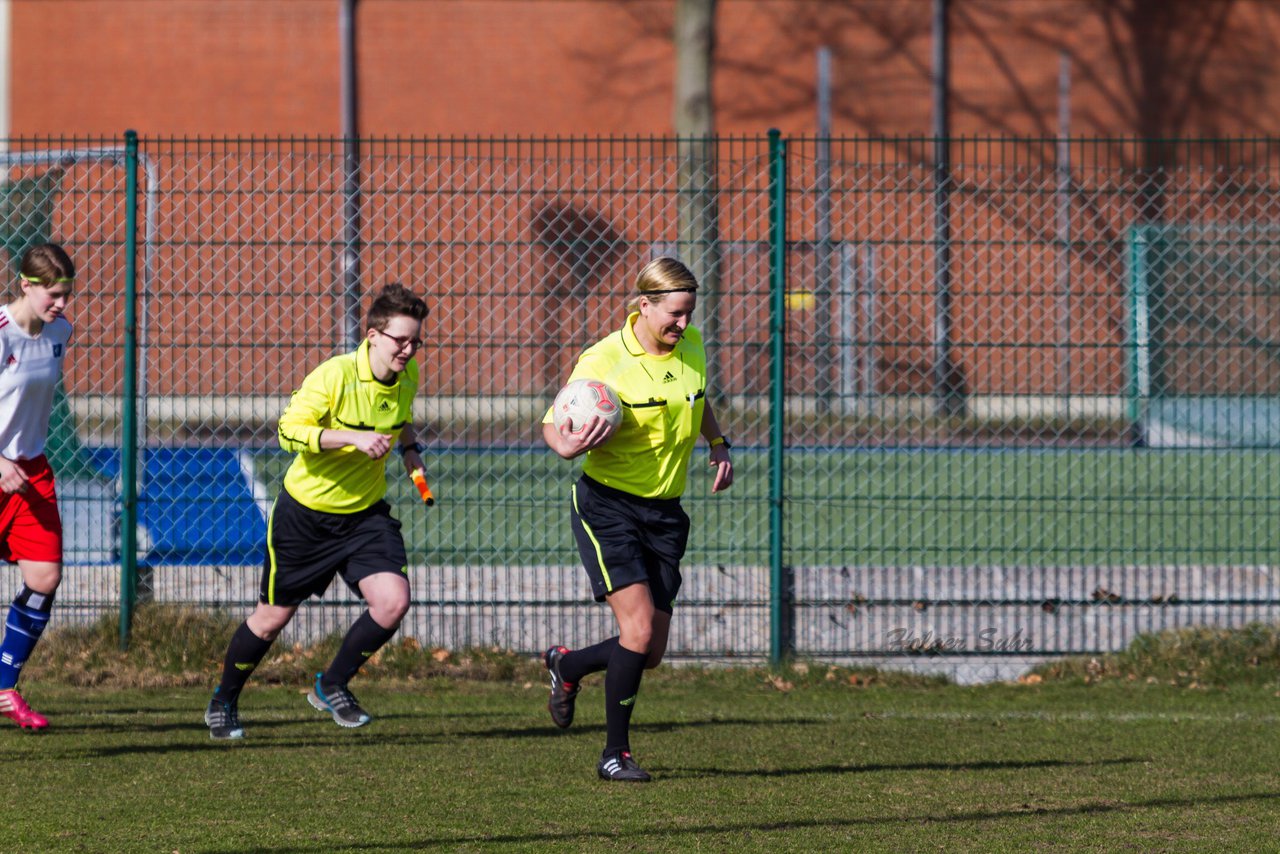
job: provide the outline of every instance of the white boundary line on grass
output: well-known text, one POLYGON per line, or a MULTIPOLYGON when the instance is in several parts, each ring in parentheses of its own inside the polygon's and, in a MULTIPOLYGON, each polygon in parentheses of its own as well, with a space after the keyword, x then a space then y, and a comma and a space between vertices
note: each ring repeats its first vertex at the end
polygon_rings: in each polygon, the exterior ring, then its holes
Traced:
MULTIPOLYGON (((833 724, 848 719, 873 720, 879 719, 913 721, 967 721, 1012 720, 1138 723, 1149 721, 1234 724, 1243 723, 1280 724, 1280 714, 1253 715, 1242 713, 1213 714, 1209 713, 1111 712, 1026 710, 1003 712, 908 712, 855 710, 846 715, 819 715, 833 724)), ((294 708, 268 707, 253 710, 254 720, 293 720, 299 717, 294 708)), ((134 710, 103 709, 94 711, 77 710, 76 716, 92 718, 140 717, 145 714, 134 710)), ((795 723, 797 719, 784 717, 768 718, 761 716, 758 723, 795 723)), ((669 721, 674 730, 694 721, 689 720, 669 721)), ((438 709, 424 709, 423 715, 439 717, 438 709)), ((652 725, 669 723, 665 721, 655 720, 640 723, 652 725)), ((305 696, 306 690, 299 688, 297 692, 299 697, 305 696)))
POLYGON ((1149 712, 1114 712, 1029 710, 998 712, 907 712, 866 710, 861 715, 867 719, 887 719, 932 721, 999 720, 1072 721, 1096 721, 1121 723, 1155 721, 1178 722, 1229 723, 1253 722, 1273 724, 1280 722, 1280 714, 1255 715, 1244 713, 1149 712))

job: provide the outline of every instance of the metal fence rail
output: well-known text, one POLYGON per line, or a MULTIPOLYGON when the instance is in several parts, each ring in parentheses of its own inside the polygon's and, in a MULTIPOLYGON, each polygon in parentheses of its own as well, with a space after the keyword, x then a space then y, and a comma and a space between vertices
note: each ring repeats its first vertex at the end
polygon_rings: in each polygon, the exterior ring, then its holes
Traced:
MULTIPOLYGON (((1276 288, 1277 140, 952 139, 949 172, 935 170, 932 139, 809 139, 773 135, 685 147, 670 139, 361 139, 358 194, 347 183, 341 139, 140 139, 132 162, 126 140, 10 139, 0 221, 11 254, 37 238, 66 242, 83 270, 74 301, 75 346, 51 443, 70 535, 62 615, 87 619, 117 609, 136 578, 140 597, 241 610, 254 600, 263 514, 287 463, 274 447, 275 418, 304 373, 351 342, 354 315, 380 283, 406 281, 431 303, 418 419, 429 439, 438 506, 425 512, 398 479, 391 485, 414 557, 415 604, 404 630, 425 644, 506 646, 526 651, 589 639, 609 624, 605 610, 589 605, 564 517, 573 470, 540 447, 535 423, 581 348, 620 324, 634 272, 655 254, 680 255, 703 279, 697 323, 707 335, 719 409, 735 443, 738 484, 713 499, 697 465, 685 500, 694 523, 674 656, 871 658, 997 675, 1036 656, 1117 649, 1139 632, 1187 624, 1239 624, 1278 616, 1277 541, 1268 533, 1280 507, 1280 288, 1276 288), (121 529, 137 533, 136 561, 121 552, 121 529), (124 328, 131 287, 136 294, 137 329, 124 328), (937 230, 940 199, 949 215, 945 246, 937 230), (137 413, 135 448, 124 413, 137 413), (712 155, 691 169, 690 150, 712 155), (136 392, 125 381, 136 358, 136 392)), ((290 627, 300 637, 336 631, 360 607, 338 586, 290 627)))

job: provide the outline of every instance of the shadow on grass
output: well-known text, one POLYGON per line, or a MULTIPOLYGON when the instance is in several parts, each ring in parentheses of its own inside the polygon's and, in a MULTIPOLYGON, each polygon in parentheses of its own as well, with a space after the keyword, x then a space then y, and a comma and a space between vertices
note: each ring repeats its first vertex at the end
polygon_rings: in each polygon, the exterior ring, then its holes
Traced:
MULTIPOLYGON (((239 740, 214 741, 206 736, 203 740, 158 744, 126 744, 92 748, 67 750, 59 753, 59 757, 111 758, 152 755, 191 754, 209 751, 229 751, 257 753, 266 751, 331 749, 336 748, 354 752, 363 749, 384 750, 389 747, 419 747, 450 742, 452 738, 446 735, 424 737, 420 734, 406 733, 389 736, 371 733, 344 733, 325 730, 317 733, 314 737, 290 737, 274 736, 255 739, 246 725, 247 737, 239 740)), ((296 722, 281 722, 281 725, 294 726, 296 722)), ((14 761, 9 756, 5 761, 14 761)))
MULTIPOLYGON (((46 755, 53 753, 79 757, 113 758, 125 756, 194 753, 209 750, 248 750, 253 752, 338 747, 354 749, 418 746, 468 739, 525 740, 540 741, 550 737, 604 734, 603 722, 580 725, 567 732, 550 725, 441 730, 428 733, 390 729, 397 722, 419 721, 434 715, 404 712, 379 715, 371 727, 349 730, 334 727, 325 715, 275 705, 261 710, 265 718, 244 717, 246 739, 220 742, 209 739, 198 709, 193 711, 189 720, 158 722, 130 720, 146 710, 112 713, 90 723, 59 726, 38 736, 46 755), (86 748, 61 741, 59 735, 91 734, 101 736, 108 731, 121 737, 190 734, 195 740, 117 744, 86 748), (283 730, 314 727, 314 735, 286 735, 283 730)), ((749 769, 702 768, 650 768, 666 779, 685 779, 743 777, 776 778, 820 774, 843 774, 906 771, 969 771, 1111 765, 1146 761, 1137 757, 1079 762, 1060 760, 998 761, 848 765, 834 764, 795 768, 749 769)), ((720 726, 774 726, 779 720, 717 717, 708 719, 643 723, 632 725, 635 732, 660 733, 720 726)), ((820 718, 786 718, 786 725, 830 725, 830 720, 820 718)))
MULTIPOLYGON (((202 721, 193 715, 194 720, 168 723, 128 723, 117 721, 91 726, 70 726, 57 729, 62 734, 91 733, 99 736, 108 729, 124 736, 131 734, 191 733, 206 737, 197 743, 123 744, 68 752, 78 756, 110 757, 190 752, 211 749, 253 749, 307 748, 321 746, 385 747, 399 745, 418 745, 467 739, 538 740, 563 735, 567 732, 550 725, 523 727, 501 727, 473 730, 446 730, 425 734, 418 730, 411 732, 388 732, 388 726, 398 719, 415 720, 418 716, 410 714, 392 714, 378 717, 370 728, 343 730, 335 727, 322 715, 309 718, 302 714, 295 718, 242 719, 246 734, 244 739, 217 743, 207 738, 207 730, 202 721), (315 739, 301 740, 269 735, 265 738, 255 738, 255 733, 312 725, 319 728, 315 739)), ((665 731, 692 726, 723 725, 766 725, 770 722, 755 720, 716 720, 673 725, 653 725, 632 728, 637 731, 665 731)), ((573 734, 593 733, 602 735, 605 729, 602 724, 574 727, 573 734)), ((787 724, 819 724, 827 721, 793 720, 787 724)), ((45 733, 40 738, 48 739, 54 733, 45 733)))
POLYGON ((1055 760, 1024 760, 930 763, 909 763, 850 765, 827 765, 795 768, 769 769, 677 768, 660 770, 662 779, 691 779, 721 777, 756 777, 769 778, 816 774, 868 773, 912 771, 945 771, 1026 770, 1132 764, 1148 761, 1142 758, 1116 758, 1116 759, 1081 761, 1055 760))
MULTIPOLYGON (((651 829, 635 835, 634 844, 642 848, 647 840, 687 840, 707 844, 704 834, 726 834, 792 832, 810 829, 819 830, 935 823, 941 825, 1024 818, 1036 820, 1054 816, 1061 817, 1134 813, 1141 811, 1280 800, 1280 791, 1262 791, 1200 798, 1158 798, 1125 802, 1111 800, 1054 808, 1017 808, 949 813, 917 813, 898 815, 768 822, 734 822, 651 829)), ((496 834, 471 834, 397 842, 342 843, 343 850, 388 852, 445 849, 481 844, 518 845, 543 844, 576 845, 616 842, 616 836, 608 831, 582 830, 560 833, 496 834)), ((313 846, 263 846, 254 849, 263 854, 303 854, 327 850, 332 847, 318 844, 313 846)), ((208 849, 207 854, 239 854, 240 849, 208 849)))

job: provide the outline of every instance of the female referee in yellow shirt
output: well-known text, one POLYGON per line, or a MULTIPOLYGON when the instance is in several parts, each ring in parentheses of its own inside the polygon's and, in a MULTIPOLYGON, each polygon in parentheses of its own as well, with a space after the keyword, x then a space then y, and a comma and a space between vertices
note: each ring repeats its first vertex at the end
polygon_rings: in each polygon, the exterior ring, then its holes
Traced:
POLYGON ((373 300, 366 322, 366 338, 355 351, 330 358, 308 374, 279 419, 278 437, 282 448, 296 453, 268 520, 267 545, 258 605, 232 636, 225 656, 222 677, 206 709, 205 721, 214 740, 243 738, 237 700, 248 678, 305 599, 323 594, 337 575, 369 605, 348 630, 327 671, 317 674, 307 701, 345 728, 361 727, 372 720, 346 686, 362 664, 394 635, 411 602, 402 529, 385 500, 387 456, 398 440, 406 471, 422 468, 421 451, 412 422, 412 403, 418 387, 419 371, 414 357, 420 347, 427 304, 403 286, 390 283, 373 300))
POLYGON ((689 519, 680 506, 691 455, 699 433, 709 441, 714 493, 730 487, 734 475, 728 447, 707 396, 705 352, 699 332, 688 324, 696 304, 697 279, 681 262, 667 257, 647 263, 637 278, 637 291, 624 326, 583 352, 569 379, 591 378, 603 381, 618 393, 625 415, 615 431, 598 417, 578 434, 556 429, 549 411, 543 421, 543 437, 549 447, 566 460, 586 454, 582 475, 573 488, 571 524, 595 599, 609 603, 617 621, 619 634, 592 646, 571 651, 561 645, 550 648, 543 657, 552 682, 548 708, 556 725, 570 727, 581 678, 605 669, 606 745, 597 768, 604 780, 643 782, 652 779, 631 757, 628 728, 644 669, 657 667, 666 651, 673 606, 682 582, 679 566, 687 543, 689 519))

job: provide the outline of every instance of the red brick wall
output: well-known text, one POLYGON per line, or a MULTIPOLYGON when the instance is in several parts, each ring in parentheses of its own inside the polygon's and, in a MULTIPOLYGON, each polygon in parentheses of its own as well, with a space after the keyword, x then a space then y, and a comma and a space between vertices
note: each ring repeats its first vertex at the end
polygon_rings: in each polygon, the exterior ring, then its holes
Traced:
MULTIPOLYGON (((117 134, 129 126, 149 135, 336 135, 339 131, 338 0, 12 0, 12 122, 14 134, 117 134)), ((1267 35, 1280 25, 1280 5, 1259 0, 1219 3, 1173 0, 1100 3, 1093 0, 953 0, 953 129, 955 133, 1056 135, 1059 53, 1073 56, 1072 131, 1077 134, 1218 135, 1273 133, 1280 129, 1280 68, 1267 35)), ((362 135, 468 135, 670 134, 671 128, 672 0, 614 2, 575 0, 359 0, 358 13, 362 135)), ((835 65, 834 128, 837 135, 929 133, 930 129, 930 0, 720 0, 715 84, 718 131, 757 134, 775 125, 788 134, 814 131, 815 48, 832 45, 835 65)))

